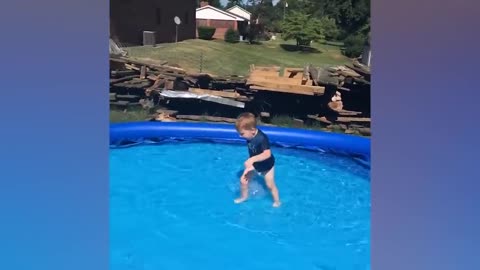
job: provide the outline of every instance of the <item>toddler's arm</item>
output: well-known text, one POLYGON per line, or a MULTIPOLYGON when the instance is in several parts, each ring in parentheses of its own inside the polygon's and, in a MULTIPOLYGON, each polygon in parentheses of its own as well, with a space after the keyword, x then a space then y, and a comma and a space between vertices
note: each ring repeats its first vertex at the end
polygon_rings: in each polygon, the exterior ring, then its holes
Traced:
POLYGON ((267 159, 271 157, 271 150, 269 149, 267 149, 262 152, 262 153, 252 157, 246 160, 245 165, 247 167, 253 166, 253 163, 262 161, 267 159))

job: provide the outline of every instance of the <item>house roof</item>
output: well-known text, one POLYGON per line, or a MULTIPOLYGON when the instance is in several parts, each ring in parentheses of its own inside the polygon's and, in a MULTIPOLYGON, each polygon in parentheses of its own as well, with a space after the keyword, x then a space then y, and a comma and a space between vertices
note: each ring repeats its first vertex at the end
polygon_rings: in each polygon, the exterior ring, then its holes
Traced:
POLYGON ((196 19, 203 19, 224 20, 230 20, 243 21, 247 19, 232 13, 225 11, 222 10, 209 5, 204 6, 196 9, 196 19))
POLYGON ((243 11, 249 14, 252 14, 250 12, 243 8, 237 5, 235 5, 226 10, 229 11, 235 8, 238 8, 243 11))
POLYGON ((234 5, 234 6, 226 10, 226 11, 242 18, 246 20, 250 20, 251 13, 241 7, 237 5, 234 5), (241 14, 238 14, 238 12, 233 12, 231 11, 235 9, 237 9, 246 14, 243 15, 241 14))

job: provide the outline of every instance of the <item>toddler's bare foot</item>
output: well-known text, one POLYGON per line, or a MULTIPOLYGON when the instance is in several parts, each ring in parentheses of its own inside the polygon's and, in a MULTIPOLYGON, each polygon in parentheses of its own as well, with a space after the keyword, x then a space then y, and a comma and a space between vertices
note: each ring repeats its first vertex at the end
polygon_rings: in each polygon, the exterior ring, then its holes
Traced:
POLYGON ((273 203, 273 207, 278 207, 282 204, 281 203, 280 201, 276 201, 273 203))
POLYGON ((247 200, 248 197, 241 197, 236 199, 235 198, 234 203, 238 204, 243 202, 247 200))

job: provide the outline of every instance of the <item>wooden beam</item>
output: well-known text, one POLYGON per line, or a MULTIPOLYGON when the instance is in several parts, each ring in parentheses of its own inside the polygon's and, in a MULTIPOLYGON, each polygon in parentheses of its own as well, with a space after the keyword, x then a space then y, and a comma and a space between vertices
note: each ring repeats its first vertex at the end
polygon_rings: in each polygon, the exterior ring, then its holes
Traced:
POLYGON ((284 82, 293 84, 297 85, 301 85, 302 81, 302 79, 301 78, 297 78, 281 77, 273 75, 267 74, 263 75, 253 74, 249 76, 247 80, 254 80, 265 81, 280 82, 284 82))
POLYGON ((128 63, 133 64, 140 65, 140 66, 144 65, 152 69, 163 70, 167 70, 176 71, 182 73, 186 73, 184 69, 165 65, 168 62, 164 61, 160 64, 160 65, 152 63, 149 61, 136 59, 132 59, 127 57, 118 57, 120 58, 114 57, 110 57, 110 61, 128 64, 128 63))
POLYGON ((233 99, 241 97, 242 96, 238 93, 234 92, 227 92, 223 91, 211 90, 196 88, 189 88, 189 92, 202 95, 203 94, 213 95, 228 98, 233 98, 233 99))
POLYGON ((170 80, 166 80, 165 83, 165 89, 169 90, 173 90, 174 88, 174 81, 170 80))
POLYGON ((341 122, 347 123, 354 122, 371 122, 371 120, 370 118, 352 117, 338 117, 336 121, 341 122))
POLYGON ((161 74, 159 75, 150 75, 146 76, 146 79, 153 80, 151 81, 156 81, 160 79, 168 80, 172 80, 172 81, 176 80, 176 77, 168 75, 161 74))
POLYGON ((304 125, 304 121, 300 119, 294 118, 293 119, 293 125, 297 127, 302 127, 304 125))
POLYGON ((159 79, 160 75, 150 75, 146 76, 147 79, 155 81, 159 79))
POLYGON ((218 122, 235 123, 236 121, 236 119, 235 118, 217 117, 212 116, 196 115, 177 115, 176 118, 179 119, 189 120, 202 121, 218 122))
POLYGON ((129 105, 130 102, 128 101, 116 101, 114 102, 110 102, 110 105, 125 106, 129 105))
POLYGON ((333 85, 338 86, 340 78, 330 76, 330 72, 326 69, 322 68, 321 67, 317 68, 311 65, 308 66, 310 75, 315 82, 316 85, 333 85))
POLYGON ((162 83, 164 84, 165 83, 165 79, 159 78, 157 78, 152 86, 148 87, 145 91, 145 94, 146 96, 150 96, 151 92, 155 90, 156 89, 161 87, 162 83))
POLYGON ((125 95, 121 95, 117 94, 116 97, 118 99, 134 100, 135 100, 142 98, 138 95, 128 95, 130 94, 125 95))
POLYGON ((147 67, 144 65, 142 65, 140 69, 140 79, 145 79, 146 77, 147 67))
POLYGON ((352 77, 357 78, 361 77, 361 75, 353 70, 349 69, 345 69, 347 70, 341 70, 337 71, 338 74, 345 77, 352 77))
POLYGON ((304 85, 306 85, 307 81, 311 80, 310 79, 309 66, 305 66, 303 72, 302 76, 302 80, 301 84, 304 85))
POLYGON ((139 71, 141 69, 133 65, 126 63, 125 66, 127 69, 139 71))
POLYGON ((283 89, 273 89, 265 87, 259 86, 250 86, 249 90, 250 89, 252 91, 265 91, 283 93, 293 94, 306 95, 313 96, 314 94, 313 92, 309 91, 299 90, 301 91, 294 91, 283 89))
POLYGON ((369 74, 371 73, 371 69, 370 67, 363 64, 357 60, 354 60, 352 63, 354 67, 355 67, 362 70, 364 72, 369 74))
POLYGON ((350 65, 345 65, 349 68, 362 75, 363 76, 371 76, 371 74, 368 70, 364 70, 360 68, 350 65))
POLYGON ((110 84, 115 84, 131 80, 138 77, 138 75, 132 75, 128 76, 116 79, 112 79, 110 80, 110 84))
POLYGON ((304 69, 303 68, 295 67, 287 67, 283 70, 286 70, 284 71, 289 73, 293 72, 303 72, 304 69))
POLYGON ((363 128, 359 128, 357 129, 360 133, 361 134, 365 136, 371 136, 371 129, 366 127, 361 127, 363 128))
POLYGON ((342 87, 337 87, 337 90, 339 90, 347 92, 352 91, 348 88, 342 87))
POLYGON ((139 90, 148 87, 152 86, 150 81, 140 81, 138 82, 132 83, 126 82, 113 84, 114 86, 119 87, 124 87, 132 89, 137 89, 139 90))
POLYGON ((277 90, 280 92, 289 92, 293 93, 304 92, 309 92, 312 94, 310 95, 318 94, 323 95, 325 91, 325 87, 316 86, 298 85, 282 83, 277 83, 269 81, 262 81, 258 80, 255 81, 247 80, 247 85, 255 85, 254 88, 259 88, 256 86, 258 86, 271 89, 273 91, 277 90), (279 89, 283 90, 285 91, 279 91, 281 90, 279 89))
POLYGON ((247 82, 249 82, 253 83, 257 81, 263 82, 268 81, 272 83, 279 83, 293 85, 297 85, 314 86, 312 81, 307 79, 301 78, 296 78, 282 77, 263 75, 265 76, 257 75, 252 75, 248 78, 247 82))
POLYGON ((370 85, 370 82, 362 78, 353 78, 354 81, 357 82, 365 84, 370 85))
MULTIPOLYGON (((337 118, 334 122, 350 123, 351 122, 366 122, 370 123, 371 121, 371 119, 369 118, 357 117, 337 117, 337 118)), ((308 115, 307 117, 321 122, 331 124, 332 122, 328 120, 324 117, 319 117, 315 115, 308 115)))
POLYGON ((175 110, 162 109, 159 109, 155 111, 160 114, 162 113, 166 115, 173 116, 174 116, 179 112, 175 110))
POLYGON ((327 117, 321 116, 323 117, 319 117, 316 115, 307 115, 308 118, 321 122, 327 124, 332 124, 332 122, 327 119, 325 118, 327 117))
POLYGON ((340 115, 345 116, 353 116, 362 114, 362 112, 352 111, 344 110, 340 110, 338 111, 337 111, 340 115))
POLYGON ((126 76, 135 75, 136 73, 136 71, 130 70, 112 70, 111 73, 111 77, 120 78, 126 76))
POLYGON ((292 78, 296 77, 299 73, 304 73, 305 71, 305 66, 304 68, 296 67, 288 67, 284 68, 284 76, 287 77, 292 78))

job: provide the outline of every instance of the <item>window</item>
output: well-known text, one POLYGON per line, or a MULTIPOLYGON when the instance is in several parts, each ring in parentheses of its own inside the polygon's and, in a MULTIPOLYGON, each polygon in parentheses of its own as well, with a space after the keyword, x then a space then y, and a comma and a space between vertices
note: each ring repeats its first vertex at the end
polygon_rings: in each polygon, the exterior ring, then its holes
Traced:
POLYGON ((162 13, 160 8, 156 8, 156 22, 157 24, 161 24, 162 20, 162 13))

